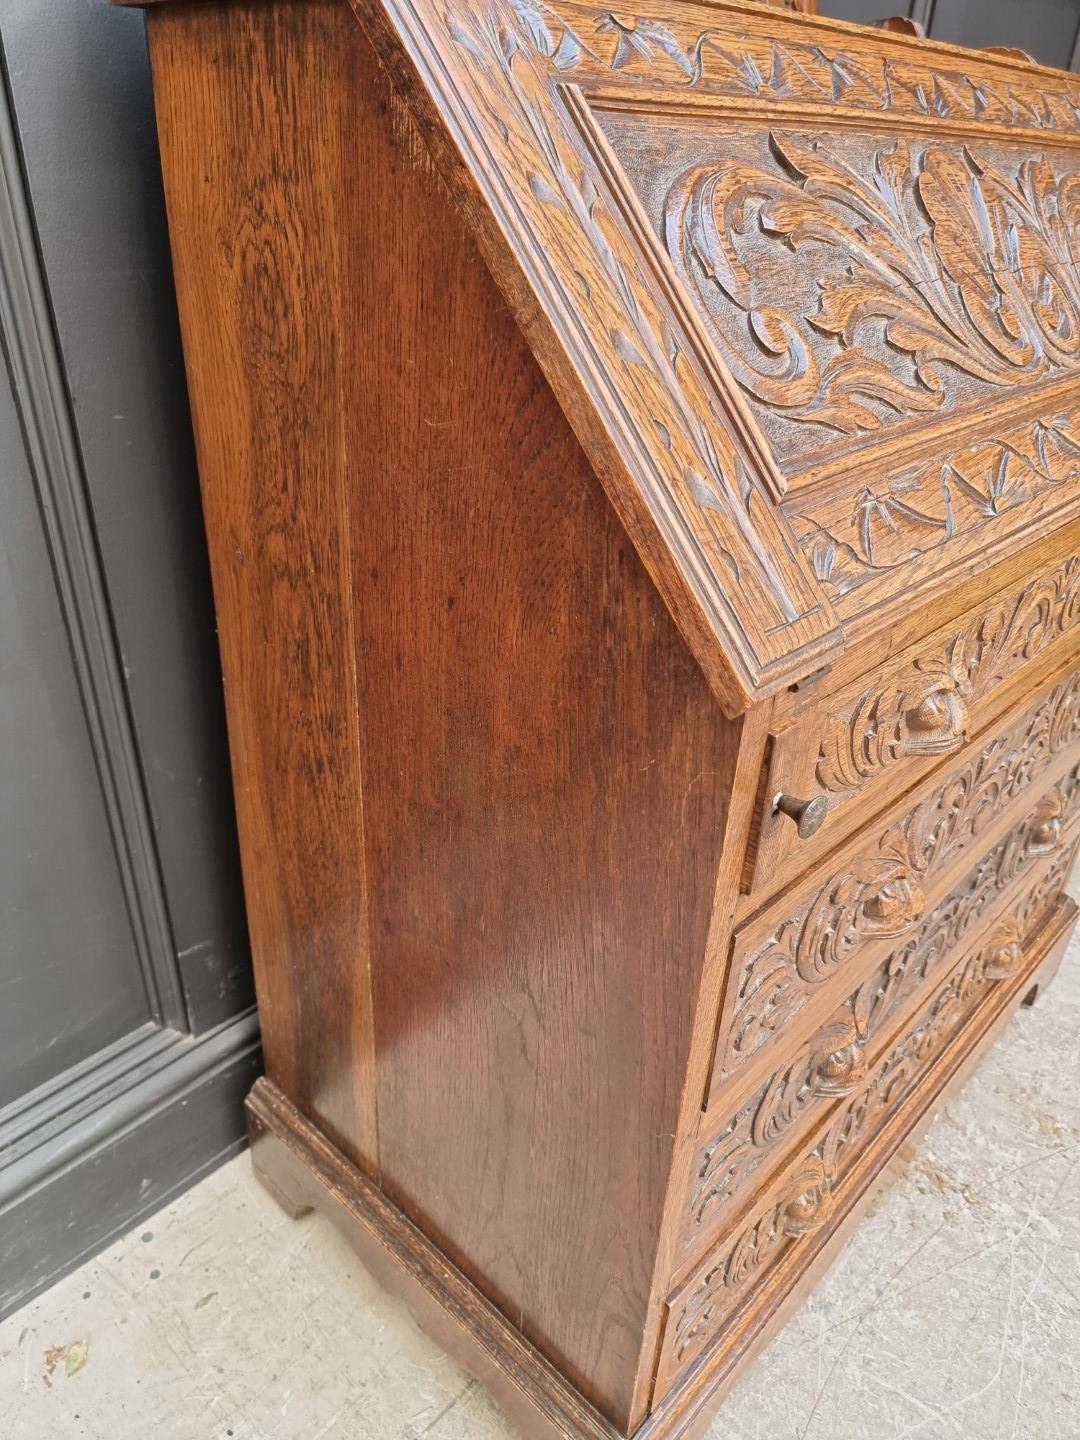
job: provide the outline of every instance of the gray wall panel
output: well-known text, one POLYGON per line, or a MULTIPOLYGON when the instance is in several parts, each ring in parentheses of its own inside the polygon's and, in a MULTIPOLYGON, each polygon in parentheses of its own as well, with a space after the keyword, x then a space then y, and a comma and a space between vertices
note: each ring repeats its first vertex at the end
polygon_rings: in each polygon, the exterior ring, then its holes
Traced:
POLYGON ((860 23, 875 23, 882 19, 909 13, 909 7, 905 0, 819 0, 819 13, 833 18, 860 23))
POLYGON ((174 935, 195 1027, 205 1029, 251 1001, 251 990, 226 752, 219 665, 173 289, 141 12, 111 8, 104 0, 7 0, 0 14, 12 98, 61 352, 66 371, 152 811, 174 935))
POLYGON ((6 366, 0 366, 0 937, 0 1312, 16 1306, 243 1143, 242 1096, 258 1069, 258 1047, 226 751, 219 665, 165 226, 141 15, 94 0, 8 0, 0 9, 0 329, 6 366))
POLYGON ((935 0, 930 36, 937 40, 971 46, 1001 46, 1022 48, 1042 63, 1063 68, 1069 67, 1080 18, 1080 0, 935 0))
POLYGON ((971 47, 1002 46, 1024 49, 1040 62, 1064 69, 1080 67, 1080 0, 819 0, 819 14, 870 25, 893 15, 911 16, 925 23, 930 38, 971 47))
POLYGON ((6 369, 0 373, 0 797, 0 1108, 147 1021, 150 1013, 92 753, 81 698, 6 369))

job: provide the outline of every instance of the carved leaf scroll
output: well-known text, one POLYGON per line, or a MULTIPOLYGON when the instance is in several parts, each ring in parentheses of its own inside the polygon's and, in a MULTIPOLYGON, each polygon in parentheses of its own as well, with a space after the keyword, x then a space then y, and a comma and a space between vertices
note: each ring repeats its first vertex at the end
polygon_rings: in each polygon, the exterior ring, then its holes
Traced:
MULTIPOLYGON (((778 1068, 703 1149, 690 1198, 684 1239, 691 1245, 705 1226, 715 1225, 752 1176, 777 1155, 809 1114, 830 1099, 852 1091, 865 1078, 867 1058, 884 1036, 886 1025, 952 958, 996 898, 1041 856, 1036 833, 1044 822, 1041 810, 983 856, 963 884, 936 906, 911 936, 891 952, 868 979, 863 981, 795 1057, 778 1068)), ((1072 854, 1064 852, 1038 888, 1043 895, 1057 893, 1068 872, 1072 854)), ((1070 820, 1077 796, 1073 795, 1069 808, 1055 790, 1042 803, 1060 824, 1070 820)))
POLYGON ((1080 674, 1057 686, 1016 727, 988 743, 888 828, 872 851, 857 856, 831 877, 739 962, 733 977, 736 990, 722 1055, 721 1073, 727 1075, 739 1068, 805 1005, 812 990, 835 972, 855 950, 888 937, 907 933, 921 920, 924 883, 942 869, 1000 813, 1002 808, 1034 783, 1055 757, 1080 736, 1080 674))
POLYGON ((1080 365, 1080 175, 1067 171, 1059 176, 1043 156, 1004 169, 974 147, 901 139, 867 154, 865 167, 832 151, 830 142, 776 129, 768 135, 772 163, 693 166, 672 185, 665 206, 665 242, 685 283, 698 295, 734 375, 753 399, 792 422, 853 435, 942 407, 950 371, 997 388, 1036 380, 1080 365), (800 264, 821 267, 816 308, 803 314, 788 305, 800 264))
POLYGON ((902 759, 944 753, 959 747, 966 739, 968 708, 1071 629, 1080 617, 1080 560, 1072 556, 1063 566, 968 621, 932 652, 917 657, 900 683, 886 688, 871 686, 823 718, 815 778, 829 794, 848 793, 902 759))
POLYGON ((1013 976, 1022 958, 1021 938, 1034 938, 1059 894, 1067 873, 1069 857, 1064 857, 1021 897, 1008 923, 996 929, 987 940, 956 967, 900 1037, 874 1064, 867 1079, 847 1098, 838 1101, 814 1150, 804 1158, 764 1208, 737 1228, 716 1257, 672 1307, 660 1363, 681 1371, 716 1342, 757 1285, 792 1245, 827 1222, 833 1210, 833 1194, 881 1127, 912 1095, 935 1061, 981 1008, 996 987, 1013 976))

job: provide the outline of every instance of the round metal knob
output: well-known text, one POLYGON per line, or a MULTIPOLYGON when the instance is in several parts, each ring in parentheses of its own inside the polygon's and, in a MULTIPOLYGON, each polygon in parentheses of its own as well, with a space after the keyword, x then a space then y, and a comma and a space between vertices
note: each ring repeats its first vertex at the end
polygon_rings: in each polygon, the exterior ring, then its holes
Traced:
POLYGON ((828 811, 828 803, 824 797, 816 796, 807 800, 781 793, 775 799, 775 811, 788 816, 796 823, 799 837, 803 839, 809 839, 819 830, 825 819, 828 811))

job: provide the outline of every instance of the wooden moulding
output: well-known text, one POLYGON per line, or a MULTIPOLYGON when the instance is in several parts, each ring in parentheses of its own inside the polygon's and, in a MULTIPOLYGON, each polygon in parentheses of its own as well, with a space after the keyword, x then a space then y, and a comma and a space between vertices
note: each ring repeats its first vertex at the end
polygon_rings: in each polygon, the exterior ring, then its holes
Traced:
MULTIPOLYGON (((317 1209, 339 1228, 371 1273, 387 1291, 404 1301, 422 1328, 486 1386, 527 1440, 620 1440, 624 1433, 599 1414, 436 1247, 266 1079, 258 1080, 246 1103, 256 1177, 293 1218, 317 1209)), ((902 1158, 947 1091, 961 1084, 1018 1005, 1031 1003, 1058 970, 1078 913, 1076 903, 1063 895, 1028 954, 1025 965, 942 1056, 911 1101, 881 1132, 831 1224, 759 1288, 721 1345, 713 1347, 633 1432, 633 1440, 692 1440, 701 1435, 715 1405, 742 1367, 796 1310, 850 1234, 851 1227, 881 1185, 901 1173, 902 1158)))
POLYGON ((323 1137, 268 1079, 259 1079, 245 1102, 255 1175, 293 1219, 317 1209, 337 1225, 377 1280, 391 1293, 406 1302, 423 1329, 466 1366, 496 1396, 513 1422, 536 1440, 612 1440, 621 1433, 576 1393, 557 1371, 383 1194, 365 1175, 323 1137))

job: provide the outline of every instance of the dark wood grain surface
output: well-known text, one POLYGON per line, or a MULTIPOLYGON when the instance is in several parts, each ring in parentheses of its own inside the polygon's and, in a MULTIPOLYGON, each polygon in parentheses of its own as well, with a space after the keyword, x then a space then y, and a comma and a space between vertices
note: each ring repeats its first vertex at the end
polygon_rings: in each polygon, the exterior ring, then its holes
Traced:
POLYGON ((362 719, 381 1172, 385 1189, 602 1410, 623 1421, 629 1415, 698 981, 741 723, 724 721, 473 245, 450 207, 411 125, 367 62, 350 77, 354 134, 364 134, 363 162, 350 177, 352 307, 344 325, 353 387, 344 404, 349 460, 359 706, 362 719))
POLYGON ((346 187, 341 132, 355 37, 333 4, 205 6, 164 8, 148 28, 177 287, 218 618, 248 910, 268 1070, 356 1160, 377 1164, 355 655, 349 587, 348 457, 341 408, 347 366, 339 259, 346 187), (226 70, 244 84, 220 84, 226 70))

